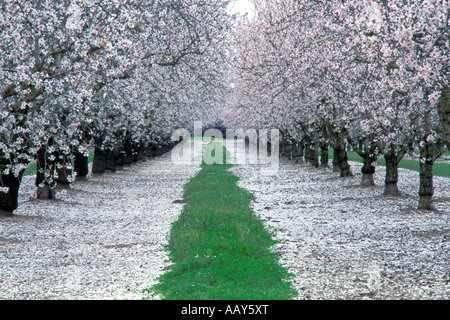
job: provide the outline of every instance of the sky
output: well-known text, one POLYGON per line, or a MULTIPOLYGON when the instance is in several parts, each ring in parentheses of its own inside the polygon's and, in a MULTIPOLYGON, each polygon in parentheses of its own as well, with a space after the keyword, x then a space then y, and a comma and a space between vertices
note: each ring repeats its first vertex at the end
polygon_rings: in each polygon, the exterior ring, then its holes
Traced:
POLYGON ((251 2, 251 0, 234 0, 230 5, 230 9, 231 13, 239 13, 243 15, 246 13, 248 13, 250 17, 251 16, 254 9, 254 5, 251 2))

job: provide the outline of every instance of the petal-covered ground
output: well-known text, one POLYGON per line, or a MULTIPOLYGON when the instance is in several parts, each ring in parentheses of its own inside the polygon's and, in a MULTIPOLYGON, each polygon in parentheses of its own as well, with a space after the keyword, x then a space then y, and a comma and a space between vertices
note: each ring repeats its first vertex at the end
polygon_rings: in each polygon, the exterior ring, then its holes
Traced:
POLYGON ((20 191, 20 204, 13 217, 0 217, 0 299, 142 299, 145 295, 140 291, 152 285, 167 266, 167 256, 163 246, 167 241, 170 224, 178 217, 182 204, 176 201, 180 199, 184 183, 199 170, 198 164, 172 164, 169 152, 165 155, 134 164, 114 173, 109 172, 99 176, 95 175, 85 182, 75 182, 71 189, 58 192, 56 201, 35 200, 34 176, 25 176, 20 191))
MULTIPOLYGON (((376 187, 359 188, 361 163, 351 163, 355 178, 341 178, 330 169, 319 169, 282 158, 278 169, 273 175, 261 172, 262 165, 236 165, 231 169, 241 179, 239 184, 255 195, 254 210, 264 221, 269 231, 274 232, 280 243, 273 248, 282 262, 293 274, 292 281, 301 299, 450 299, 450 179, 435 177, 435 203, 437 211, 429 212, 416 210, 418 199, 417 193, 419 173, 399 168, 401 198, 383 198, 384 167, 378 167, 375 176, 376 187)), ((150 287, 169 266, 163 245, 167 243, 171 223, 177 219, 182 207, 181 195, 183 186, 199 169, 200 153, 195 164, 173 164, 168 154, 126 167, 121 171, 92 177, 86 182, 75 182, 71 189, 59 191, 56 201, 35 200, 34 176, 25 176, 21 189, 20 204, 13 217, 0 217, 0 299, 140 299, 145 296, 140 290, 150 287)))
POLYGON ((254 210, 264 220, 269 231, 273 231, 280 242, 274 249, 279 253, 281 262, 293 273, 293 283, 299 294, 298 299, 450 299, 450 178, 434 177, 435 197, 436 212, 417 211, 419 172, 399 169, 399 188, 404 195, 400 198, 382 197, 385 171, 384 167, 377 167, 375 177, 376 187, 359 188, 361 164, 351 162, 352 170, 355 176, 351 178, 342 178, 330 169, 317 169, 305 164, 296 164, 294 160, 281 159, 278 171, 273 175, 262 175, 259 165, 236 165, 231 169, 241 180, 239 185, 255 195, 254 210))

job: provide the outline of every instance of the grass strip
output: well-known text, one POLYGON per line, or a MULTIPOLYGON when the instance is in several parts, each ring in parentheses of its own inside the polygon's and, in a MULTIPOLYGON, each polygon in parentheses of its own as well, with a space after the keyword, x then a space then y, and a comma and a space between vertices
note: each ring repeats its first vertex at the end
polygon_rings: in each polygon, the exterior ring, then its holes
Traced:
MULTIPOLYGON (((450 164, 446 163, 439 162, 435 162, 433 166, 433 175, 438 176, 450 178, 450 164)), ((400 162, 398 167, 415 171, 420 172, 420 164, 418 160, 404 158, 400 162)), ((356 162, 363 163, 363 158, 355 152, 347 152, 348 160, 356 162)), ((377 165, 385 166, 385 160, 383 157, 377 160, 377 165)), ((329 155, 329 159, 333 159, 333 150, 330 150, 329 155)))
MULTIPOLYGON (((238 179, 229 169, 232 165, 224 164, 216 164, 208 165, 202 160, 201 169, 184 187, 184 195, 185 203, 178 220, 172 224, 168 248, 170 260, 173 264, 172 268, 158 279, 159 283, 144 291, 159 294, 162 299, 175 300, 193 299, 198 300, 239 300, 290 299, 297 295, 290 281, 291 274, 281 266, 271 248, 276 242, 272 234, 267 231, 259 217, 255 215, 250 206, 253 195, 237 185, 238 179)), ((221 143, 214 142, 207 147, 219 147, 224 149, 224 157, 226 150, 221 143)))

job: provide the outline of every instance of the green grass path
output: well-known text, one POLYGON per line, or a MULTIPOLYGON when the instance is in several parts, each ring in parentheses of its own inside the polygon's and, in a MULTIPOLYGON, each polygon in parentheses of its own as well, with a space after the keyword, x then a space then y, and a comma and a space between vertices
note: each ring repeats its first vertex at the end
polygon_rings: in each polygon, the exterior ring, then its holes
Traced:
POLYGON ((279 264, 278 259, 270 249, 276 242, 271 234, 265 229, 262 222, 250 207, 250 202, 253 198, 252 194, 237 185, 238 179, 230 170, 231 165, 212 164, 208 165, 203 161, 200 170, 184 187, 185 204, 177 221, 172 224, 169 242, 167 248, 173 267, 159 278, 159 283, 146 290, 159 295, 164 299, 173 300, 177 299, 214 300, 246 299, 250 300, 261 299, 290 299, 297 295, 289 280, 290 275, 286 269, 279 264))

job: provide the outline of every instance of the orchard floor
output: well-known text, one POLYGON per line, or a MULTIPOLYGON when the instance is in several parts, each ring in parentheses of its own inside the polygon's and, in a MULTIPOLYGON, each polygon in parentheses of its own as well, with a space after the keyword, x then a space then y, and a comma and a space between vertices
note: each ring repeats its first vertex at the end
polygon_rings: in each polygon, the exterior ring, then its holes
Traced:
POLYGON ((75 182, 71 189, 59 191, 56 201, 35 200, 34 176, 25 176, 20 192, 20 204, 13 217, 0 217, 0 299, 109 299, 142 299, 144 295, 141 290, 152 285, 168 265, 168 258, 163 245, 166 244, 171 222, 177 219, 183 204, 175 202, 181 198, 183 186, 199 169, 197 165, 176 165, 171 162, 170 153, 128 166, 122 170, 93 176, 85 182, 75 182))
POLYGON ((361 164, 351 162, 354 177, 342 178, 330 169, 319 169, 287 159, 281 159, 276 175, 265 175, 260 172, 261 165, 235 165, 232 170, 241 179, 239 185, 255 195, 254 210, 263 219, 268 230, 273 232, 280 242, 273 248, 279 255, 281 263, 293 274, 292 283, 299 293, 298 299, 450 299, 450 178, 434 177, 436 212, 417 211, 419 173, 399 168, 399 188, 404 196, 398 198, 382 197, 385 167, 376 167, 375 187, 364 188, 359 186, 361 164))
MULTIPOLYGON (((235 165, 231 170, 241 179, 239 184, 255 195, 254 209, 280 242, 273 248, 280 260, 293 274, 292 282, 299 294, 298 299, 450 299, 450 179, 435 177, 435 197, 437 212, 416 211, 419 173, 399 168, 400 179, 399 187, 403 193, 402 198, 386 198, 381 196, 383 189, 384 167, 378 167, 374 178, 377 186, 369 188, 359 187, 361 163, 351 163, 355 177, 343 179, 329 169, 319 169, 282 158, 276 175, 261 174, 262 165, 235 165)), ((0 217, 0 299, 141 299, 146 296, 140 290, 150 287, 169 266, 163 245, 167 243, 171 223, 177 219, 182 207, 181 195, 183 186, 199 169, 200 153, 195 164, 173 165, 169 153, 162 156, 126 167, 121 171, 91 177, 87 182, 75 182, 71 189, 59 191, 57 201, 35 200, 34 176, 25 177, 21 189, 19 208, 13 217, 0 217)))

